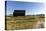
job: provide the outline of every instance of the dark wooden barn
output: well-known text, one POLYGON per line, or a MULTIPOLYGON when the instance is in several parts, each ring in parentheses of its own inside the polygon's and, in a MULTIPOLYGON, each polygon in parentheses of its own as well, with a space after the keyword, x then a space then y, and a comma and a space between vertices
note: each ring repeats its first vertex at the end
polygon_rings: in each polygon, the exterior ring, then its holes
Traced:
POLYGON ((13 15, 14 17, 19 16, 25 16, 25 10, 14 10, 13 15))

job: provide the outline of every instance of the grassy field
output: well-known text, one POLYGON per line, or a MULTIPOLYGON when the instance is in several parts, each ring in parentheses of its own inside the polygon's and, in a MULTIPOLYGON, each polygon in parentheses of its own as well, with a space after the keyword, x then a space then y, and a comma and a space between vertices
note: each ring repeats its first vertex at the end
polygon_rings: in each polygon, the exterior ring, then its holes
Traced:
POLYGON ((45 20, 43 19, 46 17, 42 16, 24 16, 12 17, 8 17, 7 15, 6 20, 6 29, 9 30, 13 30, 26 29, 33 29, 37 28, 35 29, 40 28, 44 28, 44 24, 45 20))

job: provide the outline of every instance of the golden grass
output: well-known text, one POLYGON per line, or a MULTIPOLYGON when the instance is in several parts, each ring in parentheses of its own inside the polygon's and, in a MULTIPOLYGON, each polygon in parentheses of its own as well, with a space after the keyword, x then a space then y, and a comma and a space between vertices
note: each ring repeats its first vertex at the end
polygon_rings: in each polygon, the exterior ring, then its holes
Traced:
POLYGON ((40 16, 42 17, 38 16, 23 16, 21 17, 6 17, 6 21, 7 27, 6 25, 7 30, 11 30, 20 29, 32 29, 34 27, 34 23, 35 25, 38 20, 40 21, 43 20, 44 22, 44 17, 40 16))

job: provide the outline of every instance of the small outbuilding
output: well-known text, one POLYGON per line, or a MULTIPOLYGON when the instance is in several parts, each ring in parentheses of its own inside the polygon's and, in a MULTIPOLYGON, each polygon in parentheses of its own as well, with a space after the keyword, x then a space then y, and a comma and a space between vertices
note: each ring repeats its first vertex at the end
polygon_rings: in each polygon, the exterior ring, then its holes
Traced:
POLYGON ((14 10, 13 15, 14 17, 19 16, 25 16, 25 10, 14 10))

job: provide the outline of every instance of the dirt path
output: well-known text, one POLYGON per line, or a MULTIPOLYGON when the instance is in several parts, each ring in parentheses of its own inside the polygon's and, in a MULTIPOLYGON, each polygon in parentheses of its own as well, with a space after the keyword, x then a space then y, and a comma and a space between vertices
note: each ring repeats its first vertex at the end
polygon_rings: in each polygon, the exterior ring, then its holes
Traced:
POLYGON ((42 21, 37 21, 35 25, 34 23, 34 28, 43 28, 45 26, 43 24, 45 23, 42 21))

